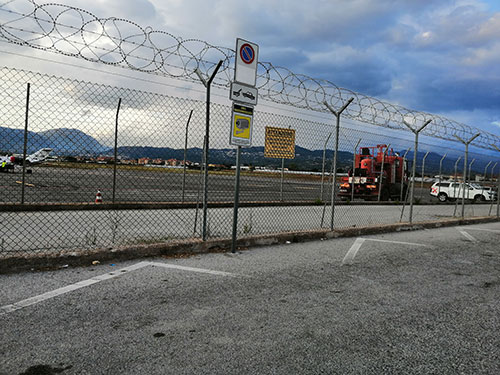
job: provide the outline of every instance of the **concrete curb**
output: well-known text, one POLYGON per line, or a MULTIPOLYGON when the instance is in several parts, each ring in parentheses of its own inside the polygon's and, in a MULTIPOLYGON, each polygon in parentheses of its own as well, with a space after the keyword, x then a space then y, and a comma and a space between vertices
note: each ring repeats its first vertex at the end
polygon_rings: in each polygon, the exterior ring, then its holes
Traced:
MULTIPOLYGON (((50 270, 78 266, 89 266, 94 261, 104 262, 129 260, 150 257, 189 255, 214 252, 228 252, 231 247, 231 239, 216 239, 203 242, 199 238, 181 241, 177 241, 147 245, 138 245, 113 248, 107 248, 48 254, 37 254, 25 256, 11 257, 0 260, 0 274, 12 273, 28 271, 50 270)), ((421 222, 412 224, 406 223, 401 223, 373 226, 347 228, 331 231, 326 229, 320 230, 281 233, 277 234, 250 236, 238 239, 237 245, 239 249, 251 247, 275 245, 290 242, 296 243, 321 239, 330 239, 344 237, 351 237, 409 230, 418 230, 454 226, 496 222, 500 221, 500 219, 491 216, 462 219, 453 219, 421 222)))

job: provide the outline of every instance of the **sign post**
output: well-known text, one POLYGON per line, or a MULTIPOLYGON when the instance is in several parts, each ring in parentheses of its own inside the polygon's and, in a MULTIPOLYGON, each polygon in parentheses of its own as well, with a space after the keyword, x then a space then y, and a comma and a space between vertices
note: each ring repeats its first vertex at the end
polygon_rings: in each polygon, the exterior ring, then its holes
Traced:
POLYGON ((241 146, 250 147, 252 143, 253 123, 253 108, 257 104, 258 92, 256 86, 256 80, 258 60, 258 45, 238 38, 236 42, 236 50, 234 82, 231 83, 230 92, 230 99, 233 103, 231 122, 231 131, 229 141, 231 145, 237 146, 236 163, 234 204, 233 215, 232 240, 231 252, 235 254, 236 248, 239 200, 240 178, 241 146))

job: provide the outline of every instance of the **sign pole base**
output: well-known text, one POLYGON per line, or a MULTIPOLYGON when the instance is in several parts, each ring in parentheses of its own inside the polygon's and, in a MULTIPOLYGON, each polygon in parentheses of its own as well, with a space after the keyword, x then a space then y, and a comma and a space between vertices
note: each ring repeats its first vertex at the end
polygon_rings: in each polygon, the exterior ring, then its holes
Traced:
POLYGON ((240 166, 241 146, 237 147, 236 163, 235 186, 234 204, 233 215, 232 239, 231 252, 234 253, 236 252, 237 233, 238 215, 239 201, 240 179, 240 166))

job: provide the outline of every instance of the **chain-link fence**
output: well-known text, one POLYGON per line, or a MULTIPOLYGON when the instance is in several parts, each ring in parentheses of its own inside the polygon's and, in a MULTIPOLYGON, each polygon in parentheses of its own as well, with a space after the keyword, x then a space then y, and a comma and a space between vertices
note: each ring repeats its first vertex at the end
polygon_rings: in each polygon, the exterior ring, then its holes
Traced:
MULTIPOLYGON (((205 102, 4 68, 0 72, 1 123, 0 128, 0 153, 2 160, 0 207, 0 252, 2 256, 92 249, 131 244, 163 242, 201 237, 203 217, 204 168, 208 168, 207 238, 230 238, 232 229, 236 149, 228 144, 231 115, 230 106, 211 103, 209 159, 204 161, 205 102)), ((330 120, 305 113, 281 114, 260 110, 257 106, 254 116, 252 147, 242 149, 242 166, 238 236, 311 230, 323 228, 346 228, 408 221, 409 187, 414 148, 413 134, 405 130, 382 128, 342 118, 338 140, 336 192, 332 194, 332 163, 336 141, 334 116, 330 120), (268 158, 264 151, 266 126, 295 130, 294 157, 290 159, 268 158), (353 156, 366 153, 383 161, 367 172, 353 156), (357 179, 373 181, 369 195, 350 189, 357 179)), ((469 197, 479 202, 466 201, 464 216, 497 215, 498 205, 494 193, 499 167, 495 158, 471 151, 464 170, 462 145, 442 142, 435 143, 429 138, 420 142, 417 156, 413 221, 433 220, 461 215, 461 200, 450 196, 443 203, 438 200, 441 188, 431 196, 433 184, 438 181, 461 180, 465 177, 480 184, 481 196, 469 197)))

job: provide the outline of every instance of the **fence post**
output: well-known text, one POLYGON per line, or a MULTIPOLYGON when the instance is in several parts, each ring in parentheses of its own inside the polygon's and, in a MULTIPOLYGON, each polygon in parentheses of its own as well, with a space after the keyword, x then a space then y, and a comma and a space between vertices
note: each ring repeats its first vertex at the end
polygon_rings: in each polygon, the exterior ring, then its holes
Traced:
POLYGON ((119 100, 116 114, 115 125, 115 129, 114 150, 114 158, 113 179, 112 201, 113 205, 115 203, 116 187, 117 162, 117 153, 118 131, 118 124, 119 114, 121 103, 122 98, 119 98, 119 100))
POLYGON ((423 196, 423 186, 424 182, 425 166, 425 162, 428 155, 430 151, 427 151, 423 158, 422 164, 421 181, 421 187, 420 196, 420 200, 422 200, 423 196))
POLYGON ((418 147, 418 140, 419 134, 432 120, 425 121, 423 125, 417 130, 413 129, 411 125, 403 119, 404 126, 405 124, 415 135, 414 155, 413 159, 412 172, 411 184, 410 195, 410 204, 409 223, 412 224, 413 214, 413 208, 414 192, 415 184, 416 166, 418 147))
POLYGON ((469 163, 468 174, 468 182, 472 181, 471 180, 471 169, 473 164, 474 164, 476 160, 475 158, 469 163))
POLYGON ((331 212, 331 218, 330 229, 333 230, 334 224, 334 213, 336 189, 336 183, 337 163, 339 136, 340 121, 340 117, 342 113, 351 103, 354 99, 352 96, 341 108, 339 111, 335 111, 325 100, 324 104, 336 118, 336 129, 335 146, 335 150, 333 162, 333 175, 332 182, 331 205, 332 205, 331 212))
MULTIPOLYGON (((497 211, 496 215, 498 219, 500 216, 500 173, 498 174, 497 175, 497 211)), ((497 146, 493 144, 492 145, 496 150, 500 152, 500 148, 497 146)))
POLYGON ((401 178, 400 200, 402 202, 403 202, 403 212, 404 210, 404 202, 406 201, 406 197, 405 196, 405 201, 403 201, 403 197, 404 180, 404 176, 406 172, 406 156, 409 151, 410 151, 411 147, 407 149, 403 156, 403 162, 401 178))
MULTIPOLYGON (((490 179, 493 185, 493 173, 498 163, 496 161, 491 170, 490 179)), ((492 197, 489 210, 488 216, 492 214, 491 213, 493 206, 494 201, 494 197, 492 195, 492 197)), ((500 188, 497 192, 497 196, 500 195, 500 188)), ((494 186, 493 186, 490 188, 492 189, 492 193, 494 193, 494 186)))
POLYGON ((362 139, 360 138, 354 148, 353 157, 353 167, 352 172, 351 191, 351 203, 354 199, 354 189, 355 177, 355 173, 356 167, 355 169, 356 162, 355 164, 356 158, 356 151, 362 139))
POLYGON ((184 159, 183 166, 183 173, 182 194, 182 203, 184 203, 185 195, 185 190, 186 170, 187 151, 188 141, 188 129, 190 121, 192 116, 193 110, 191 110, 188 119, 186 126, 185 135, 184 159))
POLYGON ((382 161, 380 175, 379 187, 378 196, 378 200, 376 201, 380 202, 382 186, 385 160, 386 153, 388 152, 390 145, 391 144, 389 144, 384 152, 382 157, 382 161))
POLYGON ((29 112, 30 90, 30 83, 27 83, 26 109, 25 116, 24 142, 23 149, 23 166, 22 179, 21 200, 21 204, 25 204, 25 186, 26 164, 27 151, 28 133, 28 126, 29 112))
POLYGON ((457 167, 457 166, 459 162, 462 158, 462 156, 459 156, 456 161, 454 167, 454 188, 453 190, 455 202, 454 212, 453 217, 455 217, 457 208, 458 206, 458 197, 456 193, 456 185, 458 184, 457 167))
POLYGON ((463 139, 456 135, 454 135, 457 139, 465 145, 465 149, 464 170, 463 186, 462 190, 463 194, 462 195, 462 219, 464 219, 465 211, 465 194, 467 178, 468 153, 468 148, 470 143, 481 134, 477 133, 467 141, 463 140, 463 139))
POLYGON ((438 198, 440 194, 440 189, 442 177, 442 164, 444 159, 446 158, 447 154, 446 152, 440 160, 439 168, 438 185, 438 196, 437 194, 438 198))
POLYGON ((208 193, 208 172, 209 150, 210 111, 210 92, 211 84, 224 60, 220 60, 213 72, 208 81, 204 79, 200 72, 198 68, 195 71, 195 72, 204 85, 206 89, 206 120, 205 137, 204 158, 205 168, 204 172, 203 187, 203 215, 202 236, 202 240, 206 242, 207 236, 206 230, 207 222, 207 215, 208 193))
MULTIPOLYGON (((483 196, 484 192, 484 189, 487 178, 487 171, 488 167, 492 164, 492 161, 489 161, 486 166, 484 170, 483 179, 483 183, 481 185, 481 193, 483 196)), ((470 174, 470 169, 469 171, 469 176, 470 174)))
POLYGON ((323 200, 324 179, 325 164, 326 156, 326 150, 327 144, 332 134, 331 132, 330 132, 325 142, 323 152, 322 168, 321 181, 320 196, 320 200, 323 200))
POLYGON ((236 164, 235 189, 233 215, 232 238, 231 252, 234 253, 236 252, 237 233, 238 213, 239 201, 240 179, 240 174, 241 146, 237 146, 236 164))

